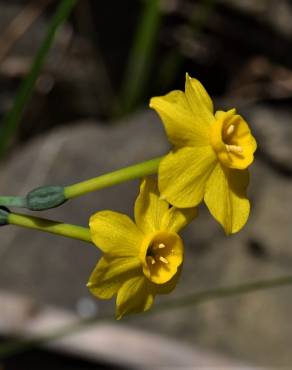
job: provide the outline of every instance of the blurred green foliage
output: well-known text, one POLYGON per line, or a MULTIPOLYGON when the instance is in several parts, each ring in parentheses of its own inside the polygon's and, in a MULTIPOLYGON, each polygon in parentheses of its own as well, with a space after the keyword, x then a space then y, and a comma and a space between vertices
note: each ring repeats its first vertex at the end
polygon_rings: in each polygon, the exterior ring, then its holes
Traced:
POLYGON ((11 139, 17 130, 26 107, 32 95, 36 81, 45 62, 49 51, 53 43, 57 30, 64 22, 68 17, 76 2, 76 0, 62 0, 58 6, 54 15, 48 27, 47 34, 32 63, 30 71, 22 83, 15 98, 12 109, 5 115, 0 132, 0 157, 2 157, 9 145, 11 139))

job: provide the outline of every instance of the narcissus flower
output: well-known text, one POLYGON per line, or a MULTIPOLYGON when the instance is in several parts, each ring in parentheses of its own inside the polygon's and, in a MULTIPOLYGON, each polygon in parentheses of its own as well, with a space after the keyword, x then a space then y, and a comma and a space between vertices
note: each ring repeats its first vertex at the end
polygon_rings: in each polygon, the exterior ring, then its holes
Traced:
POLYGON ((185 92, 176 90, 169 93, 164 96, 151 98, 150 107, 156 110, 161 118, 170 142, 174 145, 173 149, 161 162, 159 168, 159 189, 164 199, 177 208, 194 207, 204 200, 212 215, 224 228, 227 234, 234 233, 240 230, 248 220, 250 205, 246 192, 249 180, 248 167, 253 161, 253 155, 256 149, 256 142, 250 131, 247 122, 233 109, 226 111, 217 111, 214 115, 214 110, 212 100, 200 82, 186 75, 185 92))
POLYGON ((90 218, 90 227, 92 240, 103 253, 103 255, 92 274, 87 285, 92 293, 100 299, 110 299, 116 294, 116 316, 119 320, 125 314, 141 312, 149 309, 152 305, 156 295, 169 293, 176 287, 183 261, 184 253, 183 241, 177 233, 196 216, 196 208, 180 210, 170 206, 165 200, 160 199, 156 180, 147 178, 141 182, 140 193, 135 204, 135 223, 126 215, 110 211, 102 211, 97 213, 90 218))

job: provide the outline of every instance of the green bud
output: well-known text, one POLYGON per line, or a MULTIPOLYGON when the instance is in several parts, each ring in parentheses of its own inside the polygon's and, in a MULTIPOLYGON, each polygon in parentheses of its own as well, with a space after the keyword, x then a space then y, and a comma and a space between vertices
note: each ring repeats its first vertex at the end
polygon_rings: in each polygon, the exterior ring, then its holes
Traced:
POLYGON ((33 190, 26 195, 27 208, 33 211, 39 211, 57 207, 64 203, 66 200, 64 193, 64 187, 60 186, 44 186, 33 190))
POLYGON ((9 210, 5 207, 0 207, 0 226, 3 226, 8 224, 8 220, 9 210))

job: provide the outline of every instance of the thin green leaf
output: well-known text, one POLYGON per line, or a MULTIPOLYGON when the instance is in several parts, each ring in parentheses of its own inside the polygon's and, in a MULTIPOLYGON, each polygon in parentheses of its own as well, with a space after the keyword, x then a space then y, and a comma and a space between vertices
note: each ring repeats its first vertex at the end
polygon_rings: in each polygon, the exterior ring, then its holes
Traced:
POLYGON ((119 115, 122 115, 132 110, 140 99, 149 75, 151 65, 151 61, 161 17, 159 6, 160 2, 159 0, 147 0, 145 3, 145 7, 140 21, 137 28, 136 33, 128 61, 125 73, 124 80, 121 91, 119 115))
POLYGON ((62 0, 59 5, 48 27, 47 33, 44 40, 37 53, 32 64, 30 71, 22 83, 15 98, 12 109, 8 112, 4 118, 0 132, 0 158, 4 154, 9 144, 11 139, 17 130, 26 106, 31 98, 35 84, 47 57, 49 51, 52 45, 57 31, 67 18, 76 2, 76 0, 62 0))

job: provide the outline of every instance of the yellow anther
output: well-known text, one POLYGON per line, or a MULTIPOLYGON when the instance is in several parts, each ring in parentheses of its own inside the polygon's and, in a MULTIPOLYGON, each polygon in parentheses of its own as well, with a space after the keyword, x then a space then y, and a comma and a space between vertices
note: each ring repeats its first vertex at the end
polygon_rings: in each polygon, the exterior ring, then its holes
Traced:
POLYGON ((235 129, 235 125, 231 124, 227 129, 226 131, 226 135, 229 136, 233 133, 235 129))
POLYGON ((164 257, 163 256, 159 256, 159 260, 164 263, 167 264, 169 263, 167 259, 164 257))
POLYGON ((227 144, 225 145, 228 152, 232 152, 237 154, 241 154, 243 151, 241 146, 235 145, 229 145, 227 144))
POLYGON ((160 243, 158 246, 159 249, 162 249, 166 247, 167 246, 163 243, 160 243))

